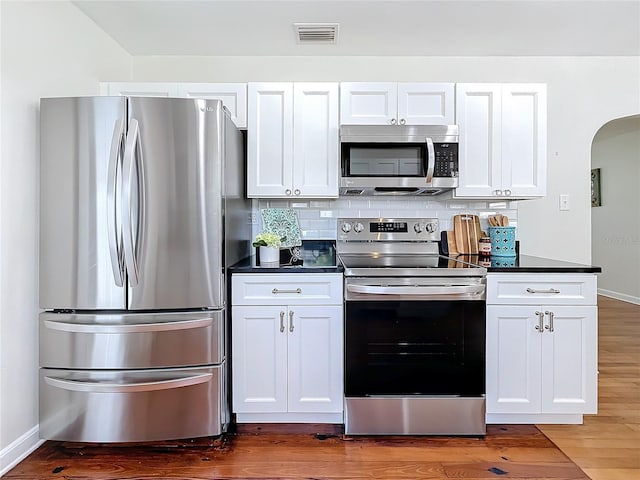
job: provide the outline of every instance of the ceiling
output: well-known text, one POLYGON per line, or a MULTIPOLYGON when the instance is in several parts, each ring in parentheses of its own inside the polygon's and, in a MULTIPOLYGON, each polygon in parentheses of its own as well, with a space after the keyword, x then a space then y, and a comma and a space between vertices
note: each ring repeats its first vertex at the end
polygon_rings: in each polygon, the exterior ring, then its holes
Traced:
POLYGON ((74 4, 132 55, 225 56, 314 56, 388 56, 601 56, 640 55, 640 0, 439 0, 251 0, 74 0, 74 4), (337 44, 297 44, 293 22, 336 22, 340 23, 337 44))

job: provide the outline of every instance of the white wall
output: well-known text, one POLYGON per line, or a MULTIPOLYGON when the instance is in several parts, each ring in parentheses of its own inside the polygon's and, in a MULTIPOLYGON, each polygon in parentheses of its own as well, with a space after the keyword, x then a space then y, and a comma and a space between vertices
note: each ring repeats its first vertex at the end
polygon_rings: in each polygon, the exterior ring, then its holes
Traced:
POLYGON ((37 296, 38 246, 38 167, 39 161, 38 108, 40 96, 97 95, 99 80, 112 76, 127 79, 131 71, 131 57, 76 8, 67 1, 43 2, 15 2, 3 0, 0 4, 1 62, 1 105, 0 210, 0 262, 2 268, 0 282, 0 474, 37 443, 38 405, 38 337, 37 326, 38 304, 37 296))
POLYGON ((592 168, 601 168, 601 206, 592 208, 592 230, 593 262, 603 268, 603 273, 599 276, 598 285, 600 293, 640 304, 640 116, 612 121, 600 129, 594 139, 591 151, 592 168))
MULTIPOLYGON (((591 262, 591 223, 589 179, 591 142, 597 130, 611 119, 640 113, 640 59, 636 57, 134 57, 133 62, 133 78, 137 81, 199 81, 203 82, 288 81, 434 81, 469 82, 539 82, 548 83, 548 196, 543 199, 519 202, 519 235, 522 253, 585 263, 591 262), (559 194, 570 194, 571 211, 559 211, 559 194)), ((123 80, 115 76, 104 80, 123 80)))

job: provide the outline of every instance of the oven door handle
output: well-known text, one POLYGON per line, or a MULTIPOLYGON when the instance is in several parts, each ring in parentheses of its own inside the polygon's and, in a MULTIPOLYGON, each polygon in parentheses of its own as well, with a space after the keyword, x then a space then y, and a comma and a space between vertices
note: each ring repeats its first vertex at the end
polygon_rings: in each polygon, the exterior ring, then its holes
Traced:
POLYGON ((443 286, 383 286, 361 285, 347 285, 347 291, 352 293, 363 294, 388 295, 414 295, 418 296, 433 295, 448 295, 471 294, 482 294, 484 291, 484 285, 443 286))

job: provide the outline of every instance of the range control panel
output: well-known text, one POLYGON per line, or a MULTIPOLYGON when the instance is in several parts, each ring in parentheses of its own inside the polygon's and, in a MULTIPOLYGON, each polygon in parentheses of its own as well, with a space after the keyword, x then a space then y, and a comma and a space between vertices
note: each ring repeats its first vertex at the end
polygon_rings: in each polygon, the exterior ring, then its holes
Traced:
POLYGON ((434 218, 338 218, 338 240, 343 241, 436 241, 440 239, 438 219, 434 218))

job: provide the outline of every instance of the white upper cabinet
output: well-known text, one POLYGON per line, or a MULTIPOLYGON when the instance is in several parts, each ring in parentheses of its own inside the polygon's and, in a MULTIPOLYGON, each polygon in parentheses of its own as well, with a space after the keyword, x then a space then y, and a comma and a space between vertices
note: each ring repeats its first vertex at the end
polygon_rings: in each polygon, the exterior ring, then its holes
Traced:
POLYGON ((261 198, 285 197, 312 198, 330 198, 338 196, 339 139, 338 122, 338 83, 250 83, 248 89, 248 136, 247 196, 261 198))
POLYGON ((146 96, 215 99, 222 100, 223 104, 229 111, 232 119, 237 127, 247 129, 247 83, 193 83, 141 82, 108 82, 100 84, 100 95, 117 96, 146 96))
POLYGON ((140 96, 163 97, 178 97, 178 86, 176 83, 156 82, 108 82, 100 84, 100 91, 101 95, 112 96, 140 96))
POLYGON ((229 111, 232 119, 238 128, 247 128, 247 87, 246 83, 178 83, 178 97, 214 99, 222 100, 223 104, 229 111))
POLYGON ((459 161, 459 186, 455 192, 455 197, 499 197, 520 198, 543 197, 546 193, 546 84, 456 84, 456 121, 460 130, 459 161))
POLYGON ((454 83, 405 83, 387 82, 383 83, 355 82, 342 82, 340 86, 340 123, 344 125, 361 124, 383 125, 387 124, 414 125, 429 125, 434 124, 445 125, 454 124, 454 83))

